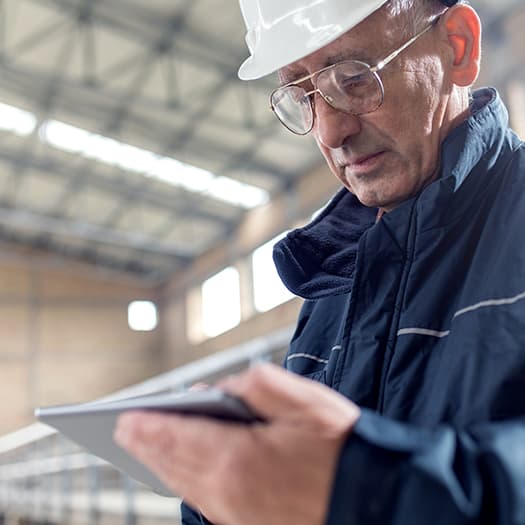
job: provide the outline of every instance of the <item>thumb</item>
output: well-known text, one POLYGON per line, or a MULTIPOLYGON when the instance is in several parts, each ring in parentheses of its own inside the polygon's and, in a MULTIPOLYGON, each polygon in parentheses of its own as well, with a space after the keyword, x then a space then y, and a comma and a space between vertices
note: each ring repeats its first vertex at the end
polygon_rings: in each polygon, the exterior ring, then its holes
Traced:
POLYGON ((269 421, 281 419, 304 422, 306 417, 314 415, 316 421, 339 414, 339 416, 354 423, 359 416, 359 410, 357 406, 343 396, 326 386, 289 372, 273 364, 262 364, 236 376, 231 376, 217 385, 232 394, 241 398, 261 416, 269 421))

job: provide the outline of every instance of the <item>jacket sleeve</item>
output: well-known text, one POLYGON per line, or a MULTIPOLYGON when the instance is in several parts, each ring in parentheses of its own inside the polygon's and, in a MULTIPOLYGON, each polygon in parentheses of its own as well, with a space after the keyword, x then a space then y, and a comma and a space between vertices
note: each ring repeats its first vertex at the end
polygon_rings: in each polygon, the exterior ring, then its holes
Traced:
POLYGON ((213 525, 207 520, 198 512, 184 503, 182 501, 181 508, 181 525, 213 525))
POLYGON ((336 473, 326 525, 442 524, 453 525, 525 525, 525 418, 505 422, 491 423, 462 432, 444 426, 433 430, 425 430, 392 421, 364 409, 362 415, 343 448, 336 473))

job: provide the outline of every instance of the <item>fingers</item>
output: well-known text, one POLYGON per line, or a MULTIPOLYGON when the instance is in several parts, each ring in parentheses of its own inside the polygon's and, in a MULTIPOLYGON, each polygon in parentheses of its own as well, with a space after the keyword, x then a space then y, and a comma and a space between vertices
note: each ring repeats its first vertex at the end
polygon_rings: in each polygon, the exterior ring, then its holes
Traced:
POLYGON ((144 464, 171 488, 187 498, 187 494, 179 492, 188 485, 188 480, 194 482, 197 477, 202 480, 202 473, 221 461, 226 462, 220 455, 225 453, 220 443, 232 443, 241 429, 233 424, 219 423, 209 418, 204 418, 147 412, 128 412, 119 417, 113 437, 117 443, 144 464))
POLYGON ((299 515, 307 502, 321 502, 303 512, 307 517, 318 515, 314 522, 321 522, 338 453, 347 433, 359 415, 357 407, 345 398, 323 386, 270 365, 263 365, 221 382, 219 386, 243 399, 262 415, 268 419, 268 423, 251 425, 220 422, 209 418, 150 412, 131 412, 120 416, 114 435, 116 442, 142 462, 175 493, 203 511, 213 522, 231 524, 264 523, 250 519, 255 516, 270 516, 278 506, 286 518, 278 523, 291 523, 288 514, 299 515), (294 487, 296 504, 290 505, 290 487, 294 487))
POLYGON ((221 425, 210 419, 150 412, 126 412, 118 420, 114 435, 115 441, 121 446, 135 453, 142 453, 141 447, 145 447, 145 453, 152 456, 179 461, 181 459, 190 466, 197 466, 203 463, 206 457, 216 449, 217 440, 224 431, 221 425))
POLYGON ((246 372, 229 378, 219 383, 219 387, 231 393, 240 397, 250 406, 263 417, 269 420, 282 419, 301 422, 309 420, 305 416, 314 413, 320 418, 324 412, 332 417, 334 411, 351 424, 355 423, 359 415, 358 407, 345 398, 328 387, 288 372, 281 368, 271 364, 265 364, 253 368, 246 372))
MULTIPOLYGON (((224 496, 225 489, 236 485, 229 482, 230 476, 238 470, 239 457, 246 456, 247 446, 250 432, 246 425, 239 425, 217 422, 208 418, 162 414, 149 412, 128 412, 119 418, 114 435, 115 441, 154 473, 175 494, 183 498, 192 506, 198 508, 214 522, 222 522, 213 519, 216 508, 223 508, 228 502, 228 498, 224 496)), ((253 449, 248 449, 249 459, 253 458, 253 449)))

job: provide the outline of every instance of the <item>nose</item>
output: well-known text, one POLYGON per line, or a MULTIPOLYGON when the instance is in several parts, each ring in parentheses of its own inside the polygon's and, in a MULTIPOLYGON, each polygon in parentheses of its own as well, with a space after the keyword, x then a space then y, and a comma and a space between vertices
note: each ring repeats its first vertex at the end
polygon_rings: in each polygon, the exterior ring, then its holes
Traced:
POLYGON ((336 109, 326 102, 324 98, 317 92, 315 95, 315 118, 314 133, 318 141, 324 146, 331 149, 335 149, 344 145, 349 138, 357 134, 361 131, 361 120, 356 116, 336 109))

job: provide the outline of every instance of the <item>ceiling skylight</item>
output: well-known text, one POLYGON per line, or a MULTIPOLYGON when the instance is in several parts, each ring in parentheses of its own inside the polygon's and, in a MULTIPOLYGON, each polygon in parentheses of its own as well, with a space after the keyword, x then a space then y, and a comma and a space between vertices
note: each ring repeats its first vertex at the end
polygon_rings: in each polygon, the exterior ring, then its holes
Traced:
POLYGON ((180 186, 189 191, 196 192, 204 192, 210 185, 215 178, 213 174, 205 170, 184 164, 172 158, 164 157, 160 157, 152 168, 146 175, 156 178, 170 184, 180 186))
POLYGON ((214 178, 206 192, 208 195, 227 202, 231 204, 248 208, 253 208, 266 202, 268 198, 268 194, 263 190, 254 186, 248 185, 227 177, 221 176, 214 178))
POLYGON ((87 131, 56 120, 48 120, 40 127, 40 137, 42 141, 54 147, 73 154, 78 154, 105 164, 117 166, 125 170, 140 173, 147 177, 155 178, 166 183, 181 187, 189 191, 199 193, 230 204, 248 209, 254 208, 267 202, 269 198, 268 192, 260 188, 223 176, 216 176, 210 172, 184 163, 172 158, 160 156, 150 151, 123 143, 113 139, 96 134, 87 131))
POLYGON ((20 136, 28 136, 35 130, 37 123, 36 117, 31 113, 6 104, 0 103, 0 130, 8 131, 16 134, 20 136))

